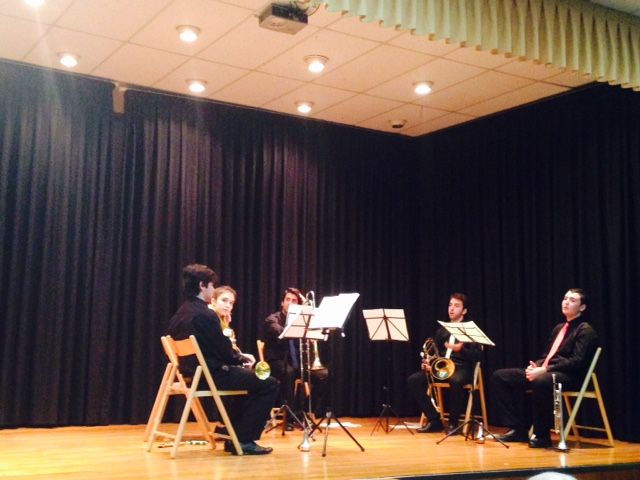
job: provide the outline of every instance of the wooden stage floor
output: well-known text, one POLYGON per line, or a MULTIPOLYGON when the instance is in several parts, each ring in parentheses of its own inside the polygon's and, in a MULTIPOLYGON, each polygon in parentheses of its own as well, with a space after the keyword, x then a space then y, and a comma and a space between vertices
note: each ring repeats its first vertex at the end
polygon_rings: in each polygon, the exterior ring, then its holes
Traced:
POLYGON ((489 439, 483 444, 467 441, 461 435, 436 445, 442 434, 411 434, 401 426, 387 434, 379 429, 371 436, 375 418, 340 418, 366 450, 362 452, 341 429, 330 428, 326 458, 322 456, 323 435, 317 435, 310 452, 301 452, 296 448, 303 438, 300 431, 288 432, 282 437, 280 429, 265 434, 259 443, 274 447, 272 455, 235 457, 223 452, 220 441, 216 450, 200 445, 185 445, 180 448, 176 460, 169 459, 169 448, 156 448, 148 454, 142 440, 145 426, 70 427, 47 429, 11 429, 1 431, 0 478, 126 479, 270 479, 334 478, 345 479, 378 478, 524 478, 548 470, 562 471, 581 479, 611 478, 627 480, 640 478, 640 445, 618 441, 612 449, 597 440, 578 446, 569 441, 570 453, 562 453, 551 450, 529 449, 524 443, 511 444, 508 449, 489 439))

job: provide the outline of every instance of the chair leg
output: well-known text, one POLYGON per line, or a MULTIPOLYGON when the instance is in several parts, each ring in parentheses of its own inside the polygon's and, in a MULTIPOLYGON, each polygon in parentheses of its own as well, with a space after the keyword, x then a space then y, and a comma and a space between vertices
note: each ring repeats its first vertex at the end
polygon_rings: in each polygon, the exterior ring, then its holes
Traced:
POLYGON ((169 397, 169 382, 173 380, 170 378, 165 386, 159 405, 154 417, 152 427, 147 443, 147 452, 151 451, 153 444, 159 432, 159 427, 165 412, 169 397))
POLYGON ((469 390, 468 398, 464 421, 466 425, 464 426, 462 434, 466 436, 468 432, 469 428, 469 424, 466 422, 469 422, 471 418, 473 405, 473 398, 474 390, 472 386, 469 390))
POLYGON ((145 442, 147 441, 151 432, 153 428, 154 421, 158 411, 161 401, 163 395, 166 389, 167 382, 171 374, 172 364, 168 362, 161 382, 147 423, 143 440, 145 442))
POLYGON ((565 430, 564 434, 567 439, 570 429, 576 440, 579 445, 581 441, 579 430, 576 425, 575 420, 577 414, 577 410, 571 405, 570 397, 564 395, 565 404, 569 415, 569 419, 565 426, 565 430))
POLYGON ((598 403, 602 419, 609 443, 609 446, 614 447, 614 441, 608 418, 606 410, 597 379, 597 378, 594 374, 592 378, 596 394, 596 398, 598 403))
POLYGON ((220 414, 227 429, 228 434, 233 444, 236 451, 237 455, 243 455, 243 452, 236 434, 225 407, 222 401, 219 396, 215 396, 214 400, 218 409, 219 414, 220 414))
POLYGON ((488 428, 489 424, 487 410, 485 395, 484 390, 483 376, 480 374, 478 382, 478 389, 479 393, 480 401, 482 416, 485 428, 488 428))
POLYGON ((212 431, 212 428, 209 422, 201 402, 199 398, 196 397, 193 402, 192 407, 192 411, 196 420, 196 421, 203 433, 204 438, 208 441, 212 449, 216 449, 215 437, 212 431))

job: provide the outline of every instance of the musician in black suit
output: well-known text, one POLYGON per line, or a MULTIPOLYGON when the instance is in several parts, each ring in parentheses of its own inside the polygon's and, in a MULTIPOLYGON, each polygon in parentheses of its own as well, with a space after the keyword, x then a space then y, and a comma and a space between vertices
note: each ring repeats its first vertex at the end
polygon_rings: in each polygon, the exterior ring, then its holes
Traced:
MULTIPOLYGON (((258 445, 255 441, 259 439, 278 391, 278 382, 270 377, 264 380, 259 380, 251 369, 242 367, 247 358, 233 349, 230 339, 224 335, 219 317, 208 306, 212 298, 217 277, 214 271, 204 265, 192 264, 183 268, 183 281, 184 293, 188 297, 171 319, 167 333, 176 340, 186 339, 191 335, 195 336, 216 384, 222 390, 248 390, 248 395, 238 397, 235 407, 230 415, 244 454, 251 455, 269 454, 273 448, 258 445)), ((180 368, 182 373, 187 376, 193 376, 197 363, 196 357, 186 357, 181 363, 180 368)), ((224 450, 235 454, 231 441, 226 441, 224 450)))
MULTIPOLYGON (((300 370, 299 341, 291 339, 280 339, 279 337, 286 325, 288 310, 290 305, 303 303, 305 298, 298 288, 289 287, 284 290, 281 301, 280 310, 272 313, 264 320, 258 334, 258 338, 264 342, 264 358, 271 368, 272 375, 280 381, 280 403, 286 402, 289 406, 300 413, 304 408, 300 404, 296 405, 294 394, 294 379, 299 378, 300 370)), ((324 401, 327 391, 329 371, 324 367, 316 369, 311 369, 311 393, 313 401, 313 409, 316 416, 324 416, 324 401)))
MULTIPOLYGON (((464 385, 472 382, 475 363, 480 359, 481 347, 475 343, 464 343, 455 341, 451 344, 451 334, 440 325, 433 338, 440 355, 446 356, 446 351, 450 350, 450 357, 455 365, 455 371, 452 376, 444 381, 449 383, 448 407, 449 413, 449 419, 448 432, 453 431, 458 427, 459 417, 463 413, 466 396, 464 394, 464 385)), ((422 370, 409 376, 407 380, 407 386, 410 394, 428 419, 426 425, 417 429, 417 433, 427 433, 444 431, 444 427, 440 419, 440 415, 434 406, 427 392, 431 373, 431 363, 425 358, 422 365, 422 370)), ((467 312, 467 297, 464 293, 451 293, 448 308, 448 314, 450 322, 463 322, 467 312)))
POLYGON ((597 346, 597 333, 584 318, 583 314, 587 307, 587 295, 582 289, 572 288, 565 293, 561 306, 565 321, 559 324, 552 330, 545 353, 534 362, 530 361, 526 368, 508 368, 495 371, 491 377, 492 391, 496 409, 495 424, 510 427, 507 433, 498 437, 503 441, 528 441, 531 448, 542 448, 551 446, 550 429, 553 423, 553 383, 552 374, 556 374, 556 381, 562 383, 564 388, 576 389, 587 372, 597 346), (524 392, 530 389, 532 393, 531 400, 534 433, 533 437, 528 438, 527 427, 529 423, 522 408, 524 392))

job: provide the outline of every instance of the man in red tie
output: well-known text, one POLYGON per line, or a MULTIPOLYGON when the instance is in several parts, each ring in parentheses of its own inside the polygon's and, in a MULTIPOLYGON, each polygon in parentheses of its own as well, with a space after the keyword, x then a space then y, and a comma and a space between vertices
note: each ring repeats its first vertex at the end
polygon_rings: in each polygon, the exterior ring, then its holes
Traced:
POLYGON ((597 333, 582 316, 587 307, 587 297, 583 289, 573 288, 566 292, 562 302, 562 312, 566 320, 555 326, 551 334, 546 351, 540 359, 530 362, 526 368, 510 368, 497 370, 493 373, 491 381, 497 417, 493 423, 511 428, 508 432, 498 437, 503 441, 528 441, 531 448, 542 448, 551 446, 550 429, 553 424, 553 381, 552 374, 556 374, 556 381, 562 383, 564 389, 576 389, 584 377, 597 346, 597 333), (532 417, 534 434, 529 440, 527 431, 529 422, 525 420, 522 397, 527 390, 532 390, 532 417))

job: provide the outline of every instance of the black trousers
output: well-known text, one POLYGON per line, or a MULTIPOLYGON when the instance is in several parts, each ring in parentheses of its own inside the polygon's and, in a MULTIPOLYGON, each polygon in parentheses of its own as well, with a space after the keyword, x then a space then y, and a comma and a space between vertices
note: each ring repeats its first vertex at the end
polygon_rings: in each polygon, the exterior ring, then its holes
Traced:
POLYGON ((286 402, 289 406, 294 406, 293 387, 297 372, 286 360, 267 360, 271 369, 271 376, 275 378, 279 383, 279 393, 273 406, 279 406, 286 402))
POLYGON ((248 390, 248 395, 234 397, 233 404, 227 409, 232 423, 240 442, 244 443, 259 440, 279 390, 277 379, 270 377, 261 381, 252 370, 238 366, 230 366, 211 372, 217 388, 221 390, 248 390))
MULTIPOLYGON (((467 397, 464 390, 464 385, 472 382, 473 374, 473 366, 456 364, 456 369, 454 373, 448 380, 450 385, 447 405, 450 419, 455 423, 464 410, 467 397)), ((431 421, 439 418, 439 414, 435 409, 427 392, 428 385, 427 378, 427 374, 423 371, 419 371, 409 376, 407 380, 407 387, 410 394, 418 405, 422 413, 431 421)))
MULTIPOLYGON (((548 438, 550 429, 553 425, 553 379, 551 373, 546 373, 540 376, 533 381, 527 381, 524 368, 508 368, 495 371, 491 378, 492 396, 494 404, 494 411, 493 424, 526 431, 529 425, 533 422, 534 434, 539 438, 548 438), (526 400, 525 395, 527 390, 531 390, 531 410, 525 409, 526 400)), ((556 372, 556 382, 562 382, 564 390, 577 388, 579 381, 573 377, 564 373, 556 372)))

